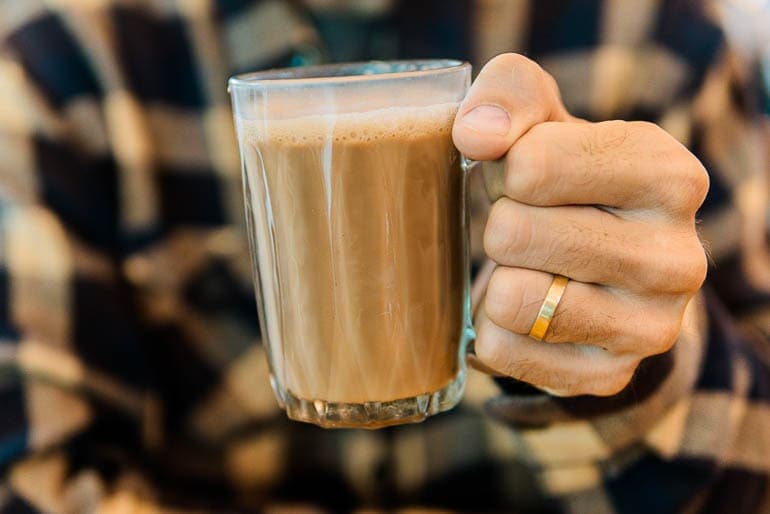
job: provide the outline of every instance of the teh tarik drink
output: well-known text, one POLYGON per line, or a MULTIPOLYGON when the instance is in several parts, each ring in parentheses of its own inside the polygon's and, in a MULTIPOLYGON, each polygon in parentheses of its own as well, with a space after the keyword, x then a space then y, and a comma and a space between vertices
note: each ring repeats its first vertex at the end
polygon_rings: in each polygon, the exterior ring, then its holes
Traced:
MULTIPOLYGON (((374 427, 417 420, 452 407, 460 399, 464 382, 464 352, 471 331, 469 321, 465 181, 460 155, 452 144, 451 129, 458 106, 467 86, 467 67, 457 63, 431 62, 377 64, 386 74, 348 76, 244 79, 245 87, 231 82, 243 165, 248 227, 254 261, 263 330, 276 395, 292 418, 328 426, 374 427), (242 94, 246 106, 239 105, 238 87, 248 88, 242 94), (409 71, 387 73, 401 65, 409 71)), ((330 74, 340 67, 318 67, 316 73, 330 74)), ((366 69, 366 65, 355 65, 353 71, 366 69)))

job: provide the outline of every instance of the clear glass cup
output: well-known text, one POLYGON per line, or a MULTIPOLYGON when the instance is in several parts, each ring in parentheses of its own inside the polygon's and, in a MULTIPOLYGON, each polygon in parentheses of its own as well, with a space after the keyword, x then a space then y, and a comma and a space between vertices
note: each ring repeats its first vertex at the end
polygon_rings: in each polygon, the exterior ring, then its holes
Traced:
POLYGON ((448 60, 426 60, 340 64, 268 71, 232 77, 229 82, 241 155, 246 214, 261 326, 271 372, 271 382, 278 401, 290 418, 323 426, 372 428, 417 421, 457 405, 464 391, 466 347, 473 335, 470 312, 467 204, 465 163, 452 143, 451 128, 458 106, 470 84, 470 64, 448 60))

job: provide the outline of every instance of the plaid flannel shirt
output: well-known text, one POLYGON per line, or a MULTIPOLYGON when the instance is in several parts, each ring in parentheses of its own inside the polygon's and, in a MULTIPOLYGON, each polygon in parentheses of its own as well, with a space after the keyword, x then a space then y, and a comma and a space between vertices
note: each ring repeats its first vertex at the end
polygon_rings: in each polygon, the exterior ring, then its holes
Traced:
MULTIPOLYGON (((357 509, 585 513, 770 513, 770 254, 768 250, 768 155, 751 67, 725 44, 716 11, 689 0, 481 0, 412 2, 309 0, 304 4, 273 0, 0 0, 0 513, 256 512, 337 512, 357 509), (244 228, 238 157, 225 83, 229 74, 269 67, 342 59, 445 56, 470 59, 478 65, 502 51, 520 51, 537 60, 557 78, 570 111, 590 119, 646 119, 660 124, 687 145, 710 171, 712 188, 699 217, 713 263, 703 294, 690 307, 674 350, 644 361, 627 389, 612 397, 554 398, 512 380, 496 380, 471 371, 465 399, 456 409, 420 424, 373 431, 328 431, 286 420, 271 395, 254 302, 244 228)), ((484 195, 474 181, 474 254, 484 219, 484 195)))

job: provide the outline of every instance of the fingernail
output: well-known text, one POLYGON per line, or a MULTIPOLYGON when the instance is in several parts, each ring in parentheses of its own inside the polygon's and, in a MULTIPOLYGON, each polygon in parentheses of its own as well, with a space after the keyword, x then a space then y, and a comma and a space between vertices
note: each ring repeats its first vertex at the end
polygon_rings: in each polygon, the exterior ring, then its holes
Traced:
POLYGON ((464 115, 462 119, 462 123, 471 129, 480 133, 493 134, 502 136, 508 133, 511 125, 510 118, 507 112, 500 107, 495 105, 479 105, 464 115))

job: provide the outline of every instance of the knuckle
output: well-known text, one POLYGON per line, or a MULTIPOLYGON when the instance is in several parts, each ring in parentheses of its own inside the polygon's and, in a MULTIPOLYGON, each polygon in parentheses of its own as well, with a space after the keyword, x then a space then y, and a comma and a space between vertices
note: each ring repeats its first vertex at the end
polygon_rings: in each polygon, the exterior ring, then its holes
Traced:
POLYGON ((656 166, 660 167, 667 172, 670 168, 677 149, 682 147, 677 140, 661 127, 659 125, 646 121, 634 121, 628 123, 630 136, 633 138, 634 146, 637 152, 653 159, 654 159, 656 166))
POLYGON ((690 295, 698 291, 704 282, 708 271, 708 263, 705 251, 697 238, 693 237, 687 248, 679 252, 679 257, 675 259, 673 264, 674 268, 670 273, 669 291, 675 293, 686 295, 690 295))
MULTIPOLYGON (((680 330, 680 324, 677 318, 671 315, 671 310, 667 308, 663 315, 660 310, 651 310, 646 318, 647 322, 640 330, 639 338, 633 350, 633 354, 644 357, 661 354, 670 350, 674 345, 678 339, 680 330)), ((667 304, 668 308, 673 306, 667 304)))
POLYGON ((482 363, 491 368, 506 374, 510 376, 514 376, 515 371, 520 365, 521 357, 510 350, 504 335, 504 330, 497 327, 492 328, 489 324, 481 326, 474 346, 476 356, 482 363))
POLYGON ((547 87, 553 95, 560 96, 560 91, 558 83, 554 77, 549 73, 543 69, 542 74, 544 81, 547 87))
POLYGON ((693 239, 692 249, 687 252, 687 257, 686 261, 682 266, 681 272, 682 288, 686 292, 692 294, 699 290, 705 281, 708 271, 708 261, 705 250, 696 236, 693 239))
POLYGON ((498 268, 493 272, 488 285, 485 300, 485 310, 490 319, 499 325, 501 321, 509 317, 509 313, 518 311, 521 306, 521 296, 517 290, 514 283, 500 270, 503 268, 498 268))
POLYGON ((625 143, 629 136, 629 122, 618 120, 614 120, 588 125, 582 140, 582 149, 589 155, 595 156, 608 154, 615 151, 625 143))
POLYGON ((519 380, 544 389, 554 390, 564 392, 564 395, 570 395, 575 386, 567 374, 555 373, 541 362, 526 358, 519 358, 510 366, 510 376, 519 380))
POLYGON ((626 375, 616 378, 608 379, 594 383, 590 389, 584 394, 590 394, 595 396, 606 397, 617 395, 619 393, 631 382, 631 375, 625 376, 626 375))
POLYGON ((546 73, 537 63, 522 55, 514 53, 504 53, 493 58, 483 68, 479 76, 489 80, 493 87, 499 87, 503 83, 508 94, 513 94, 525 101, 521 102, 519 106, 523 111, 518 112, 518 116, 523 116, 533 121, 546 119, 550 105, 551 91, 547 81, 546 73))
POLYGON ((504 70, 510 73, 514 71, 518 73, 527 72, 530 74, 539 76, 543 75, 543 70, 536 62, 520 54, 508 52, 496 56, 489 61, 485 67, 494 70, 504 70))
POLYGON ((573 385, 573 394, 580 395, 609 396, 615 394, 624 388, 629 382, 640 359, 637 355, 613 355, 595 345, 578 345, 579 350, 583 353, 583 369, 578 378, 573 385))
POLYGON ((509 231, 507 218, 503 204, 503 200, 497 200, 490 208, 483 236, 483 246, 487 255, 494 260, 499 262, 507 250, 509 243, 509 239, 508 235, 509 231))
POLYGON ((631 122, 638 141, 644 142, 645 148, 655 148, 649 156, 654 159, 660 178, 660 186, 665 187, 664 194, 668 197, 671 204, 675 206, 674 211, 678 213, 682 213, 687 217, 692 217, 703 202, 709 189, 710 183, 708 172, 696 157, 674 137, 661 127, 653 123, 647 122, 631 122), (651 140, 654 144, 650 145, 651 140))
POLYGON ((617 363, 611 373, 609 373, 598 379, 585 384, 581 394, 586 394, 603 397, 607 397, 617 395, 627 387, 633 379, 634 373, 639 361, 635 359, 628 359, 617 363))
POLYGON ((664 353, 672 348, 678 339, 681 330, 681 326, 678 320, 670 320, 662 325, 656 344, 651 345, 656 352, 649 355, 664 353))
POLYGON ((708 270, 708 261, 706 253, 696 234, 692 233, 684 237, 675 231, 659 231, 656 235, 657 242, 656 247, 647 253, 646 261, 650 263, 645 274, 647 287, 651 292, 690 295, 699 290, 705 280, 708 270), (649 256, 655 256, 652 260, 649 256))
POLYGON ((494 369, 502 370, 506 368, 499 365, 505 360, 502 358, 502 348, 499 341, 484 331, 479 331, 474 346, 475 353, 479 360, 494 369))
POLYGON ((507 167, 505 179, 507 191, 514 197, 525 199, 530 199, 536 196, 549 181, 549 167, 547 146, 543 137, 544 127, 540 124, 531 129, 520 139, 513 146, 509 151, 507 159, 507 167))
POLYGON ((626 124, 629 138, 633 138, 634 142, 639 142, 644 143, 645 147, 654 148, 656 152, 669 153, 674 146, 678 145, 677 141, 664 129, 660 126, 652 122, 646 121, 628 121, 626 124), (650 145, 651 141, 655 144, 650 145))
POLYGON ((679 178, 680 184, 680 196, 682 204, 682 210, 687 217, 691 218, 700 207, 705 199, 710 187, 710 181, 708 173, 703 165, 693 156, 689 154, 689 158, 679 168, 681 171, 679 178))
POLYGON ((519 282, 503 268, 497 268, 493 273, 488 285, 485 301, 485 311, 490 320, 501 326, 506 326, 519 333, 522 315, 523 299, 519 282))
POLYGON ((669 207, 669 212, 672 217, 678 219, 692 220, 705 199, 710 187, 710 181, 708 173, 700 161, 685 148, 673 139, 670 150, 662 150, 656 162, 660 163, 660 170, 664 175, 660 185, 665 184, 665 189, 660 191, 666 203, 669 207))
POLYGON ((526 253, 527 249, 531 244, 533 233, 531 225, 525 216, 517 216, 512 213, 508 200, 502 199, 494 203, 491 207, 483 238, 484 250, 491 259, 501 264, 510 263, 516 255, 526 253))
POLYGON ((668 136, 668 133, 657 124, 647 121, 631 121, 626 124, 633 132, 642 137, 648 137, 652 135, 660 136, 664 135, 668 136))
POLYGON ((651 294, 659 294, 678 293, 682 288, 679 282, 679 272, 680 268, 677 258, 670 256, 663 256, 651 266, 649 272, 644 275, 640 282, 642 282, 642 289, 651 294))

